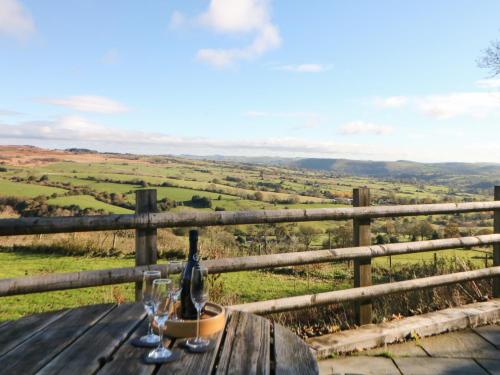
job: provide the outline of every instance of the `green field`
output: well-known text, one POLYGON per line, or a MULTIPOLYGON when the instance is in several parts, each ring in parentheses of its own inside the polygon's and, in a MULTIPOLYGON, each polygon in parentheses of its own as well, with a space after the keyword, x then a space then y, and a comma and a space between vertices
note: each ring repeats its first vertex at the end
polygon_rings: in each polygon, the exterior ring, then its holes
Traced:
POLYGON ((133 211, 128 209, 109 204, 96 200, 93 196, 85 195, 78 195, 74 196, 65 196, 48 199, 47 203, 53 205, 63 207, 67 207, 72 205, 76 205, 83 209, 88 208, 92 208, 98 210, 103 210, 110 213, 117 214, 122 214, 133 213, 133 211))
MULTIPOLYGON (((230 303, 240 303, 279 298, 290 296, 324 292, 352 287, 352 280, 348 279, 333 280, 332 277, 337 271, 346 272, 344 264, 324 266, 320 273, 323 277, 312 277, 308 279, 300 276, 282 275, 264 271, 240 272, 221 274, 222 290, 225 296, 230 296, 230 303)), ((87 304, 113 302, 117 300, 133 301, 134 291, 133 284, 122 284, 115 286, 108 286, 4 297, 0 309, 0 320, 14 319, 30 313, 36 313, 68 307, 74 307, 87 304)), ((97 258, 26 253, 0 252, 0 278, 7 278, 49 274, 61 272, 75 272, 79 271, 134 266, 133 257, 119 258, 115 257, 97 258)), ((485 266, 481 254, 475 251, 458 249, 437 252, 438 257, 452 258, 456 256, 458 261, 469 259, 479 267, 485 266)), ((426 253, 392 256, 393 269, 425 261, 431 263, 434 256, 432 252, 426 253)), ((373 260, 375 266, 388 267, 388 257, 380 257, 373 260)))
POLYGON ((0 196, 11 196, 31 198, 42 195, 61 194, 65 193, 66 190, 59 188, 44 186, 33 184, 14 182, 4 179, 0 179, 0 196))
MULTIPOLYGON (((488 200, 492 197, 442 185, 419 181, 403 181, 355 176, 336 175, 327 172, 233 162, 219 162, 162 156, 131 156, 98 154, 95 162, 63 160, 38 164, 34 167, 2 161, 6 169, 0 174, 0 197, 14 196, 25 201, 15 207, 0 207, 1 213, 8 217, 23 215, 97 214, 87 209, 116 214, 133 213, 132 209, 122 208, 118 204, 132 208, 135 203, 135 190, 147 188, 156 189, 158 202, 167 197, 170 206, 164 208, 175 212, 198 209, 208 212, 218 210, 236 211, 270 209, 300 209, 350 207, 353 188, 364 186, 370 187, 373 205, 488 200), (196 195, 210 199, 211 208, 194 208, 190 200, 196 195), (28 212, 21 212, 23 204, 30 205, 28 212)), ((0 278, 132 266, 135 243, 133 230, 75 235, 70 234, 8 237, 0 254, 0 278), (113 254, 108 257, 89 257, 104 254, 113 254), (71 256, 67 254, 86 254, 90 256, 71 256)), ((246 225, 220 228, 220 232, 204 229, 200 238, 205 256, 210 258, 320 249, 328 238, 327 230, 333 232, 346 222, 324 221, 288 224, 281 227, 273 225, 246 225), (316 230, 308 244, 304 232, 309 228, 316 230)), ((352 269, 348 269, 345 262, 300 271, 282 270, 278 272, 260 271, 229 273, 220 276, 224 303, 248 302, 345 288, 352 286, 352 269)), ((113 287, 108 286, 4 298, 0 313, 0 319, 11 319, 30 313, 94 303, 133 299, 133 285, 126 284, 113 287)), ((467 215, 397 218, 392 234, 384 232, 385 219, 372 221, 373 239, 379 234, 400 242, 423 237, 412 232, 411 225, 428 221, 439 237, 443 237, 445 223, 454 220, 461 232, 473 235, 492 226, 491 215, 469 220, 467 215)), ((187 230, 160 229, 158 233, 158 247, 162 256, 182 254, 187 248, 187 230)), ((483 267, 487 261, 484 251, 456 249, 437 252, 438 259, 455 262, 455 267, 462 267, 462 259, 472 262, 473 267, 483 267)), ((425 264, 434 264, 434 252, 391 256, 393 270, 425 264)), ((390 263, 388 257, 373 259, 374 269, 387 269, 390 263)), ((374 275, 374 282, 382 282, 384 276, 374 275)))
MULTIPOLYGON (((13 319, 29 314, 82 305, 109 302, 115 302, 117 297, 122 298, 126 301, 133 301, 134 289, 132 284, 122 284, 117 286, 108 286, 15 296, 3 297, 0 309, 0 320, 13 319)), ((222 275, 224 293, 233 296, 234 303, 297 295, 313 292, 329 291, 332 287, 331 283, 320 280, 312 283, 300 278, 281 275, 274 275, 266 272, 252 271, 226 274, 222 275)), ((11 253, 0 253, 0 278, 4 278, 51 274, 59 272, 74 272, 78 271, 133 266, 135 261, 131 258, 90 258, 86 257, 11 253)))

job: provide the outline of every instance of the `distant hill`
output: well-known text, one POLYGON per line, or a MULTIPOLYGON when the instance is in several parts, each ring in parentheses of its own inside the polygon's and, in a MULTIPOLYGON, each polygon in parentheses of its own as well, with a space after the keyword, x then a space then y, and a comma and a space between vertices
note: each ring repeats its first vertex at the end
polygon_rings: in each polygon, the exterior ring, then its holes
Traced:
POLYGON ((403 160, 390 162, 384 161, 368 161, 341 159, 306 158, 291 161, 289 165, 297 168, 301 168, 326 171, 330 171, 336 173, 350 175, 357 175, 375 177, 382 177, 405 178, 413 177, 423 179, 447 176, 473 175, 490 176, 495 176, 500 177, 500 164, 490 163, 460 163, 456 162, 438 163, 421 163, 403 160))
POLYGON ((367 177, 405 181, 418 181, 446 185, 451 187, 459 187, 470 192, 484 192, 488 194, 494 185, 500 185, 500 163, 466 163, 456 162, 434 163, 423 163, 405 160, 393 161, 371 161, 327 158, 282 158, 260 157, 224 156, 217 155, 202 157, 204 159, 218 161, 227 161, 240 163, 272 165, 291 168, 324 171, 329 172, 333 175, 367 177))
MULTIPOLYGON (((187 155, 178 155, 174 158, 228 162, 247 166, 253 164, 322 171, 327 172, 334 176, 354 176, 415 182, 423 182, 447 185, 451 188, 458 187, 470 192, 479 192, 488 193, 494 185, 500 185, 500 163, 463 163, 457 162, 435 163, 423 163, 405 160, 391 161, 372 161, 326 158, 295 158, 260 156, 253 157, 216 155, 203 156, 187 155)), ((60 160, 68 161, 68 160, 92 162, 105 162, 110 158, 122 158, 128 160, 137 160, 142 156, 133 154, 105 153, 83 148, 71 148, 64 150, 51 150, 30 146, 18 146, 0 145, 1 160, 17 165, 39 165, 60 160)))

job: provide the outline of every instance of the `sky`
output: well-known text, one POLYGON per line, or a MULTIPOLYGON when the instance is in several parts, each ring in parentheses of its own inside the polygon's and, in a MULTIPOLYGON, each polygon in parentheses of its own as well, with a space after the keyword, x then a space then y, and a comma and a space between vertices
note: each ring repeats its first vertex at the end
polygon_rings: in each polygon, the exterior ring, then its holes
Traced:
POLYGON ((318 157, 381 160, 500 162, 500 77, 492 77, 487 70, 478 67, 477 60, 491 41, 500 38, 500 0, 431 0, 409 1, 387 0, 327 0, 305 1, 275 0, 103 0, 0 0, 0 144, 27 144, 50 148, 84 147, 104 151, 150 154, 236 155, 251 156, 318 157))

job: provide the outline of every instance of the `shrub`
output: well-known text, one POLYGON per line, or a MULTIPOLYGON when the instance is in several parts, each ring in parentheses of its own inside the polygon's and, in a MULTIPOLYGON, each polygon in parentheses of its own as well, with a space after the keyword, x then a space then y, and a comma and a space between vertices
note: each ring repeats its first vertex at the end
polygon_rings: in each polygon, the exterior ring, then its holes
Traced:
POLYGON ((207 197, 203 197, 198 195, 193 195, 191 199, 191 203, 193 207, 200 208, 210 208, 212 207, 212 203, 211 199, 207 197))

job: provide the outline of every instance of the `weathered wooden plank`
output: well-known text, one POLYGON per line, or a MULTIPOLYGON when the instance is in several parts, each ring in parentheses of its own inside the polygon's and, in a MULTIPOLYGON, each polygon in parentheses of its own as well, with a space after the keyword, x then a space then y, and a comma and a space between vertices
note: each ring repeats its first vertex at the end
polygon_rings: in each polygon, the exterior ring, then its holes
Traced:
MULTIPOLYGON (((268 255, 239 257, 204 261, 204 265, 208 268, 210 273, 234 272, 238 271, 328 262, 340 260, 414 253, 437 250, 486 245, 494 243, 500 243, 500 234, 457 238, 390 244, 315 251, 284 253, 268 255)), ((66 273, 6 279, 0 279, 0 296, 32 293, 115 284, 141 281, 143 271, 153 269, 165 273, 167 269, 166 264, 136 267, 116 268, 103 270, 66 273)), ((179 267, 168 272, 181 272, 179 267)))
POLYGON ((76 217, 45 217, 6 219, 0 219, 0 236, 30 234, 72 232, 104 230, 135 229, 178 227, 185 227, 271 223, 330 220, 340 220, 372 218, 411 216, 460 213, 470 212, 491 211, 500 209, 500 201, 476 202, 408 205, 344 208, 334 208, 300 209, 210 212, 203 212, 195 211, 174 213, 170 212, 157 213, 146 215, 135 215, 131 214, 123 215, 86 216, 76 217))
MULTIPOLYGON (((372 285, 371 257, 364 257, 362 258, 356 258, 354 262, 354 287, 362 287, 372 285)), ((363 246, 367 246, 371 245, 371 221, 369 218, 353 219, 353 242, 355 247, 363 246)), ((368 300, 356 302, 355 309, 356 321, 358 325, 369 324, 372 322, 372 303, 368 300)), ((353 205, 356 207, 366 207, 370 206, 370 190, 367 188, 358 188, 353 190, 353 205)))
POLYGON ((231 306, 231 309, 249 312, 263 314, 295 310, 316 306, 344 302, 363 300, 367 300, 378 297, 415 290, 430 288, 479 279, 489 278, 500 275, 500 266, 483 269, 429 277, 385 284, 328 292, 292 297, 235 305, 231 306))
POLYGON ((58 319, 39 331, 14 349, 0 358, 0 368, 2 373, 9 374, 30 374, 34 373, 40 369, 82 334, 101 319, 105 315, 113 309, 114 305, 94 305, 70 310, 58 319))
POLYGON ((251 314, 246 314, 234 311, 227 325, 226 334, 218 365, 214 374, 222 374, 226 375, 235 374, 244 374, 248 375, 259 374, 270 374, 270 321, 251 314))
POLYGON ((11 350, 53 322, 65 315, 69 311, 65 310, 60 310, 62 311, 50 312, 41 314, 31 315, 8 323, 1 327, 0 328, 0 355, 3 355, 11 350))
POLYGON ((129 335, 140 323, 145 316, 144 307, 140 304, 126 304, 120 305, 115 308, 95 325, 78 338, 73 344, 57 356, 44 367, 40 370, 39 374, 77 374, 81 375, 92 374, 99 370, 129 335))
MULTIPOLYGON (((135 236, 135 265, 138 266, 156 264, 157 260, 157 228, 147 229, 136 229, 135 236)), ((135 211, 136 215, 147 214, 158 211, 157 206, 157 195, 155 189, 144 189, 135 191, 136 201, 136 207, 135 211)), ((142 281, 137 281, 135 287, 135 301, 142 301, 142 281)))
POLYGON ((275 323, 274 326, 274 349, 275 371, 275 375, 292 375, 299 374, 303 375, 312 374, 318 374, 319 370, 317 362, 311 351, 310 347, 297 336, 287 329, 280 325, 275 323))
POLYGON ((131 344, 132 340, 146 334, 148 323, 145 318, 126 342, 122 345, 119 348, 106 363, 102 369, 97 373, 100 375, 123 375, 127 374, 142 375, 150 375, 154 372, 156 365, 145 364, 143 358, 148 349, 137 348, 131 344))
POLYGON ((211 336, 210 339, 213 340, 214 344, 213 348, 204 353, 197 353, 195 354, 187 352, 183 345, 182 340, 176 340, 172 349, 173 352, 181 351, 181 355, 180 359, 175 361, 163 364, 157 373, 158 375, 191 374, 211 374, 214 368, 214 367, 224 330, 219 333, 211 336))

